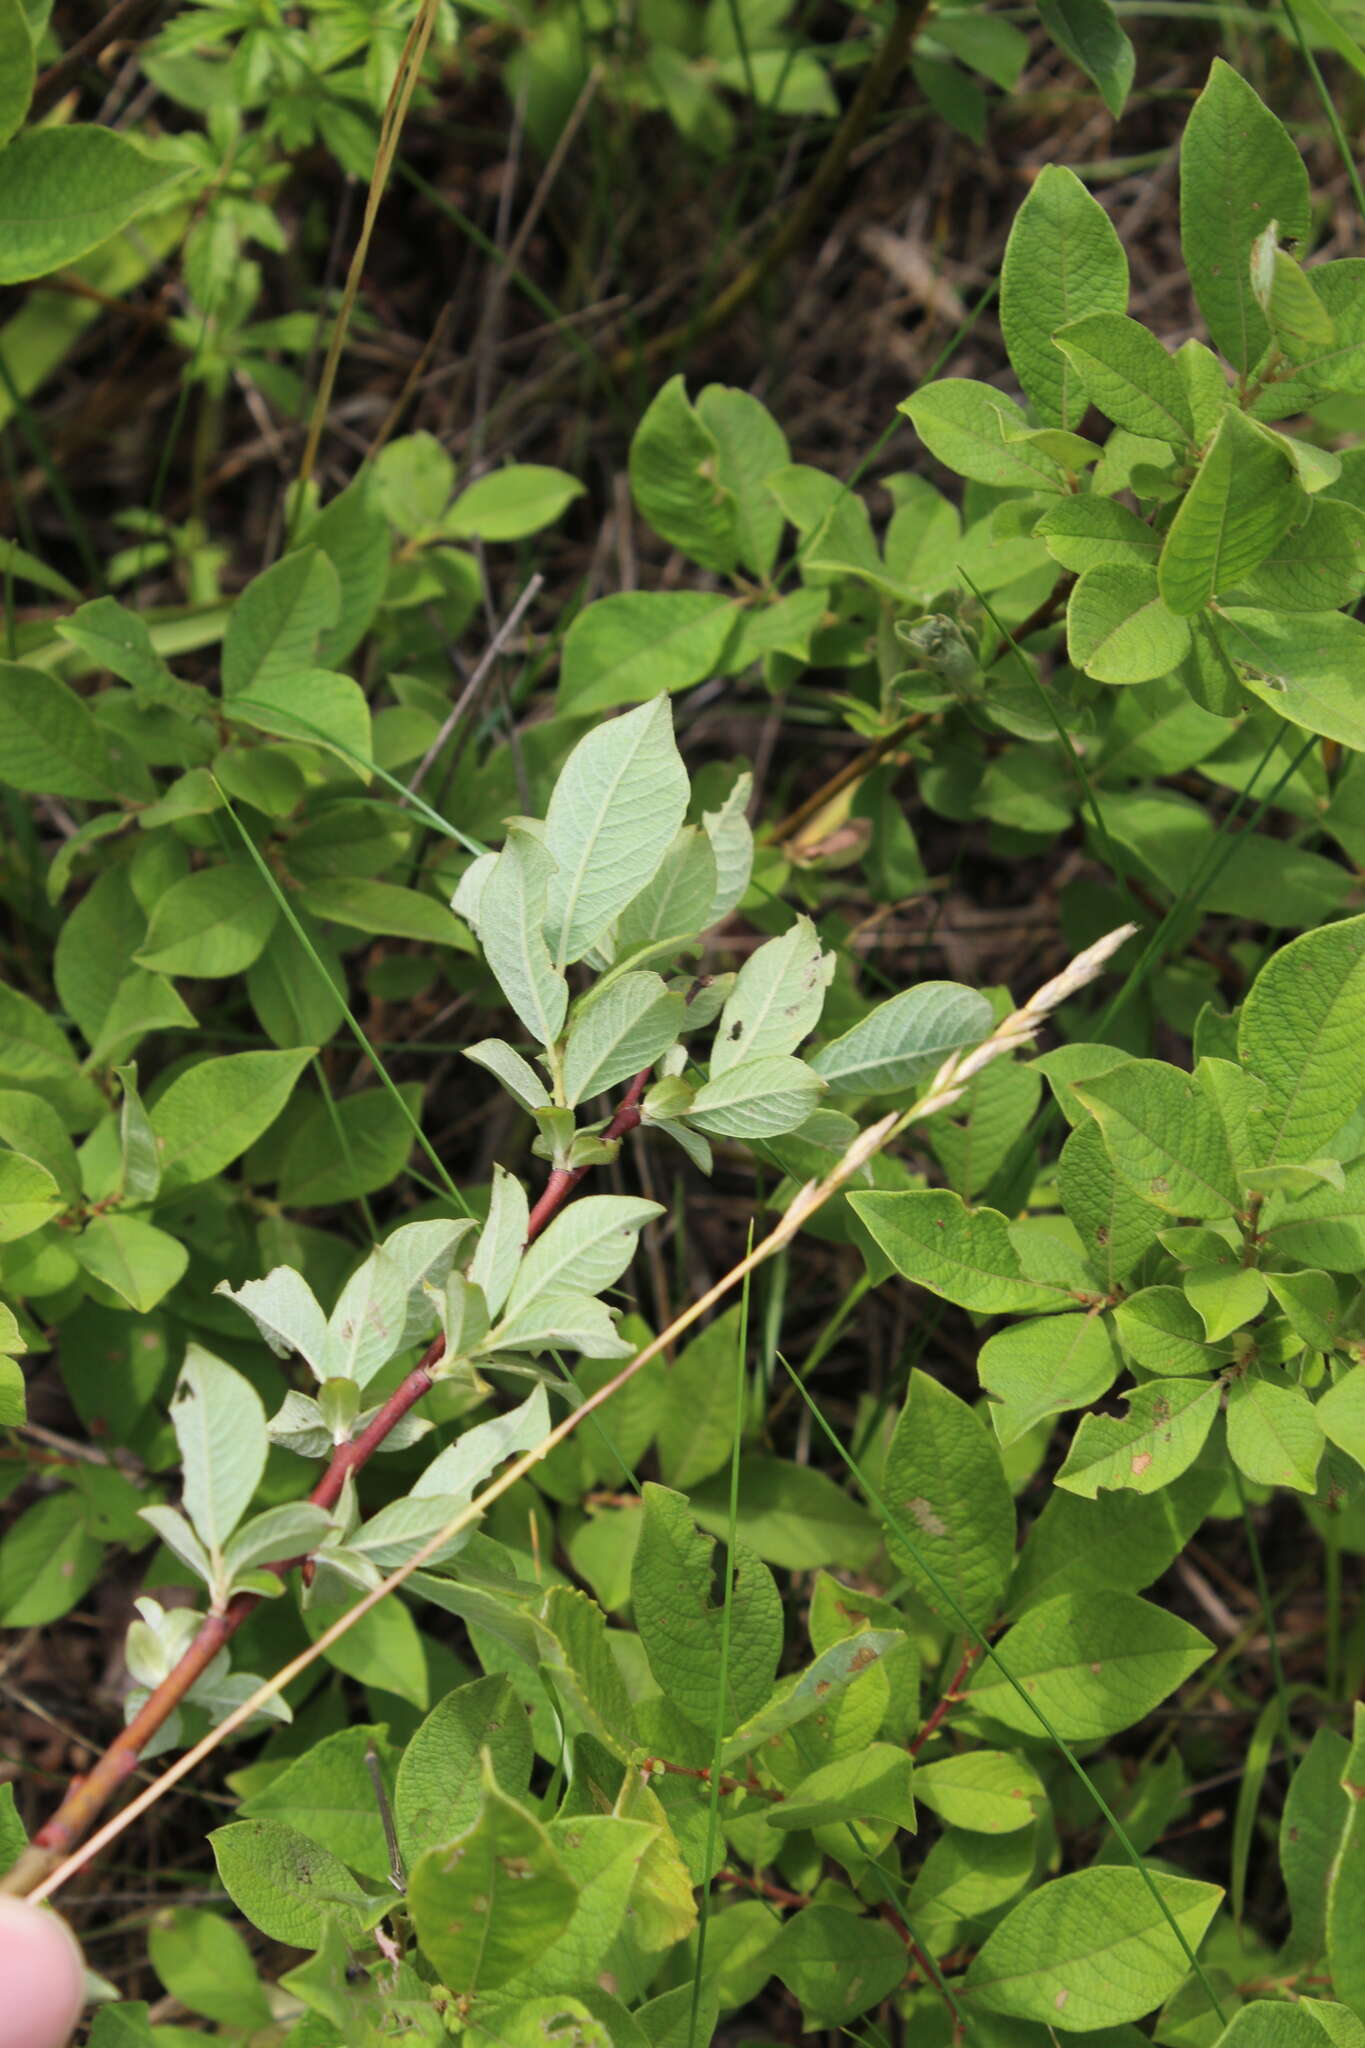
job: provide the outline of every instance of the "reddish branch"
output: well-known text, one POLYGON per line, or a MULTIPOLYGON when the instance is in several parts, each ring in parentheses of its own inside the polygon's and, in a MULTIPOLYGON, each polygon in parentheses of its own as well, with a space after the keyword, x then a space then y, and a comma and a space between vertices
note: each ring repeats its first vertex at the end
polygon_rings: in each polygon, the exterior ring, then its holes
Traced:
MULTIPOLYGON (((59 1808, 34 1838, 34 1848, 65 1855, 81 1840, 116 1790, 135 1769, 143 1748, 174 1711, 265 1596, 245 1591, 235 1596, 221 1614, 209 1614, 172 1672, 159 1684, 85 1777, 75 1780, 59 1808)), ((434 1384, 431 1371, 443 1352, 444 1338, 435 1339, 421 1360, 380 1408, 359 1437, 336 1448, 325 1472, 308 1497, 313 1504, 328 1510, 336 1504, 348 1476, 366 1463, 399 1421, 434 1384)), ((305 1559, 296 1557, 271 1563, 265 1568, 281 1578, 305 1559)))
POLYGON ((909 1745, 910 1754, 916 1757, 935 1733, 953 1706, 963 1698, 962 1688, 970 1673, 978 1653, 975 1645, 969 1644, 965 1650, 958 1668, 944 1693, 909 1745))
MULTIPOLYGON (((527 1239, 528 1244, 543 1230, 590 1169, 587 1165, 573 1169, 555 1168, 530 1214, 527 1239)), ((637 1127, 641 1121, 640 1102, 648 1085, 652 1069, 646 1068, 636 1075, 602 1136, 604 1142, 616 1141, 637 1127)))
MULTIPOLYGON (((75 1779, 57 1810, 36 1835, 32 1846, 0 1882, 0 1891, 28 1892, 85 1836, 111 1798, 136 1768, 144 1746, 186 1699, 187 1695, 265 1596, 248 1592, 236 1595, 221 1614, 209 1614, 172 1672, 159 1684, 85 1777, 75 1779)), ((362 1468, 400 1422, 434 1385, 433 1370, 442 1355, 445 1340, 438 1336, 357 1438, 336 1447, 325 1472, 308 1497, 314 1505, 330 1510, 338 1500, 348 1477, 362 1468)), ((527 1233, 528 1244, 541 1233, 589 1169, 582 1167, 571 1171, 556 1168, 531 1213, 527 1233)), ((604 1135, 608 1139, 618 1139, 641 1123, 639 1104, 649 1081, 649 1068, 634 1077, 604 1135)), ((265 1567, 279 1578, 308 1561, 301 1556, 274 1562, 265 1567)))

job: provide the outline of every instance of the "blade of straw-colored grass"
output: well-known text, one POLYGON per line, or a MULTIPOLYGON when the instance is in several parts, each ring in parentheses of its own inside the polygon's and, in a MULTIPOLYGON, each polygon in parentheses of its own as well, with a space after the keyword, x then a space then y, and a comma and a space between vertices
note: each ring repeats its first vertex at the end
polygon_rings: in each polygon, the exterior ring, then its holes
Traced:
MULTIPOLYGON (((439 11, 439 0, 423 0, 404 45, 381 124, 375 164, 368 191, 365 210, 322 371, 299 471, 298 484, 306 484, 312 475, 339 365, 379 211, 406 118, 439 11)), ((302 492, 296 498, 296 508, 302 505, 302 492)))
POLYGON ((1018 1010, 1005 1017, 981 1047, 946 1060, 923 1098, 902 1115, 887 1114, 858 1135, 828 1175, 799 1189, 776 1224, 739 1262, 681 1311, 671 1323, 529 1451, 520 1455, 376 1587, 362 1597, 170 1766, 155 1783, 44 1876, 28 1895, 37 1900, 52 1896, 77 1870, 109 1844, 267 1703, 285 1689, 367 1614, 435 1556, 456 1535, 478 1522, 488 1507, 501 1498, 589 1417, 621 1391, 648 1362, 662 1353, 745 1280, 747 1275, 793 1240, 804 1223, 847 1185, 900 1130, 956 1102, 972 1073, 1027 1042, 1051 1009, 1097 975, 1132 929, 1124 925, 1089 948, 1018 1010))

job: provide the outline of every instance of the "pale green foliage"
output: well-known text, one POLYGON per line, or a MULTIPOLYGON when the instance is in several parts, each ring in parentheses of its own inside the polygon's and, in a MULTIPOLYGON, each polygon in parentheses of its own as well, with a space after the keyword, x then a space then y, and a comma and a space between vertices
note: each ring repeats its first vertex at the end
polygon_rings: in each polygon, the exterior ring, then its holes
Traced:
MULTIPOLYGON (((1365 386, 1365 291, 1357 260, 1311 261, 1307 183, 1295 144, 1246 83, 1218 62, 1189 120, 1181 166, 1183 253, 1214 350, 1134 319, 1107 186, 1045 164, 1019 208, 1002 267, 1001 327, 1018 389, 948 374, 904 400, 918 470, 850 484, 801 460, 750 391, 666 380, 620 452, 638 519, 681 560, 554 623, 543 599, 523 643, 559 659, 554 701, 502 650, 516 746, 490 745, 481 710, 451 732, 447 656, 500 600, 483 554, 587 513, 578 479, 534 461, 465 472, 431 433, 391 438, 336 497, 298 490, 260 575, 198 531, 137 511, 102 598, 12 543, 0 568, 46 597, 17 616, 0 670, 0 779, 37 805, 43 866, 17 833, 15 983, 0 995, 0 1416, 24 1424, 26 1374, 49 1372, 108 1461, 54 1456, 0 1542, 0 1623, 41 1628, 90 1596, 108 1551, 146 1586, 202 1586, 200 1608, 139 1595, 126 1644, 127 1716, 258 1599, 250 1664, 294 1653, 421 1554, 421 1567, 321 1652, 323 1683, 267 1698, 213 1847, 235 1912, 307 1957, 269 1989, 228 1917, 190 1907, 155 1915, 151 1967, 194 2022, 310 2048, 469 2039, 501 2048, 684 2048, 782 2026, 778 1983, 808 2029, 992 2045, 1072 2032, 1178 2048, 1363 2048, 1361 1741, 1338 1732, 1360 1658, 1339 1591, 1357 1569, 1365 1462, 1362 932, 1352 881, 1365 855, 1361 693, 1365 527, 1357 449, 1335 447, 1365 386), (1008 992, 911 978, 898 913, 948 906, 941 957, 961 938, 943 846, 1031 874, 1071 947, 1090 937, 1116 884, 1151 918, 1106 1009, 1075 989, 1049 1012, 1047 1051, 986 1063, 831 1200, 745 1297, 610 1386, 673 1308, 717 1276, 738 1193, 776 1212, 1009 1014, 1008 992), (730 760, 730 696, 844 723, 876 752, 830 802, 785 752, 730 760), (1218 1871, 1223 1837, 1191 1827, 1223 1699, 1256 1714, 1230 1824, 1230 1912, 1175 1865, 1218 1871), (1231 1555, 1273 1525, 1268 1616, 1203 1571, 1161 1584, 1193 1539, 1231 1555), (1333 1562, 1320 1632, 1280 1604, 1281 1567, 1326 1533, 1333 1562), (458 1016, 457 1118, 422 1120, 428 1021, 458 1016), (671 697, 708 684, 698 760, 680 758, 671 697), (380 1015, 402 1078, 343 1062, 380 1015), (1285 1772, 1277 1897, 1263 1799, 1285 1772), (961 511, 926 478, 924 452, 966 480, 961 511), (1285 1697, 1245 1669, 1285 1644, 1285 1697), (139 585, 149 565, 183 580, 187 606, 139 585), (789 1355, 815 1408, 809 1428, 781 1369, 789 1355), (456 1193, 452 1131, 480 1180, 456 1193)), ((309 0, 277 19, 191 6, 160 28, 146 76, 192 119, 156 147, 58 122, 0 148, 0 188, 27 200, 0 275, 64 266, 137 215, 137 241, 190 216, 172 339, 212 414, 241 390, 300 415, 313 316, 257 323, 254 245, 283 248, 266 194, 304 140, 364 180, 413 9, 309 0)), ((832 77, 876 49, 877 21, 831 53, 808 43, 782 0, 610 12, 558 1, 489 23, 532 147, 552 151, 570 110, 657 113, 721 159, 741 94, 772 119, 836 114, 832 77)), ((1031 56, 1033 26, 972 2, 926 15, 909 58, 917 91, 968 134, 1031 56)), ((1134 54, 1107 0, 1043 0, 1040 25, 1120 111, 1134 54)), ((220 1647, 140 1755, 192 1742, 262 1684, 220 1647)), ((0 142, 24 119, 44 10, 0 0, 0 142)), ((93 2048, 179 2048, 188 2028, 119 2004, 95 2021, 93 2048)), ((1338 18, 1300 0, 1307 33, 1344 55, 1338 18)), ((454 46, 454 11, 437 7, 429 85, 454 46)), ((0 1864, 23 1849, 18 1807, 4 1799, 0 1864)))

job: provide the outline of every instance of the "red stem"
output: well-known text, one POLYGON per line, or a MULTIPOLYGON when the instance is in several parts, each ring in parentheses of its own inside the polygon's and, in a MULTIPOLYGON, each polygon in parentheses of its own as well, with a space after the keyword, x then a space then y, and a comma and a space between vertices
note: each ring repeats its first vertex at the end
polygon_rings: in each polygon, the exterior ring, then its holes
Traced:
MULTIPOLYGON (((532 1242, 553 1218, 590 1169, 587 1165, 572 1169, 554 1167, 541 1195, 530 1212, 526 1243, 532 1242)), ((603 1135, 603 1142, 615 1142, 641 1123, 640 1102, 649 1083, 652 1068, 647 1067, 634 1077, 603 1135)))
MULTIPOLYGON (((245 1591, 234 1597, 222 1614, 208 1616, 173 1671, 159 1684, 85 1777, 75 1781, 55 1813, 34 1838, 34 1847, 66 1854, 83 1837, 114 1793, 136 1767, 142 1748, 181 1704, 192 1687, 265 1596, 245 1591)), ((360 1469, 401 1419, 433 1385, 431 1370, 444 1349, 444 1338, 435 1339, 420 1362, 387 1399, 358 1438, 336 1447, 327 1469, 308 1497, 313 1504, 328 1509, 336 1504, 348 1475, 360 1469)), ((304 1559, 296 1557, 270 1563, 265 1568, 281 1578, 304 1559)))
POLYGON ((909 1745, 910 1754, 916 1757, 937 1730, 951 1709, 963 1697, 961 1688, 969 1675, 978 1653, 975 1644, 968 1644, 958 1668, 944 1693, 909 1745))
MULTIPOLYGON (((142 1749, 176 1709, 216 1657, 261 1602, 262 1594, 241 1593, 218 1615, 208 1615, 173 1671, 158 1685, 88 1773, 73 1782, 57 1810, 36 1835, 31 1849, 10 1874, 12 1882, 30 1878, 35 1884, 54 1859, 69 1852, 89 1830, 115 1792, 137 1766, 142 1749)), ((313 1504, 330 1510, 338 1500, 348 1477, 362 1468, 395 1427, 433 1386, 432 1370, 444 1351, 444 1338, 438 1337, 355 1439, 337 1446, 323 1475, 308 1497, 313 1504)), ((540 1234, 589 1170, 586 1166, 571 1170, 555 1168, 528 1220, 527 1244, 540 1234)), ((604 1135, 609 1140, 618 1139, 641 1123, 639 1105, 652 1072, 648 1067, 633 1078, 604 1135)), ((306 1557, 291 1557, 265 1566, 282 1579, 291 1568, 308 1563, 306 1557)))

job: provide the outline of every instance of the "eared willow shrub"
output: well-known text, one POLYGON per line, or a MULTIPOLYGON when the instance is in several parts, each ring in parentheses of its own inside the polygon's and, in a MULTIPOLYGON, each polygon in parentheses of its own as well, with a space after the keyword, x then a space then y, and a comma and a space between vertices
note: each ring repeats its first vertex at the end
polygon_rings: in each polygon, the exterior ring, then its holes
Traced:
MULTIPOLYGON (((158 1908, 146 1952, 178 2018, 115 2000, 94 2019, 92 2047, 376 2048, 387 2042, 693 2048, 785 1998, 806 2031, 1041 2048, 1070 2033, 1116 2048, 1361 2048, 1365 2010, 1365 1743, 1358 1634, 1342 1627, 1342 1559, 1365 1550, 1365 922, 1358 905, 1364 469, 1322 408, 1365 393, 1365 286, 1357 258, 1312 263, 1307 177, 1291 139, 1238 74, 1217 63, 1189 118, 1180 167, 1184 259, 1209 338, 1172 352, 1128 311, 1127 260, 1104 212, 1068 170, 1041 172, 1009 237, 1000 320, 1021 399, 966 378, 931 382, 905 402, 924 449, 966 483, 960 508, 917 472, 887 479, 891 511, 791 456, 780 425, 749 392, 667 381, 633 435, 629 479, 640 518, 698 574, 587 604, 564 631, 552 715, 521 722, 517 760, 452 731, 446 658, 482 607, 481 551, 546 534, 582 493, 575 478, 529 463, 464 478, 431 435, 402 436, 331 502, 297 494, 281 558, 227 601, 223 550, 199 527, 131 506, 110 587, 173 566, 191 600, 171 617, 79 591, 25 548, 4 565, 57 604, 14 623, 0 675, 0 778, 43 822, 12 893, 27 984, 0 987, 0 1424, 26 1420, 25 1360, 52 1348, 75 1419, 111 1460, 56 1459, 0 1544, 0 1621, 26 1631, 64 1617, 112 1564, 129 1587, 124 1728, 26 1843, 11 1790, 0 1787, 0 1859, 13 1889, 50 1888, 137 1765, 244 1723, 260 1744, 226 1781, 238 1808, 210 1837, 223 1889, 271 1955, 215 1908, 158 1908), (907 749, 925 816, 1027 859, 1083 836, 1103 882, 1061 887, 1061 925, 1084 946, 1123 893, 1169 942, 1173 900, 1247 921, 1224 961, 1192 950, 1098 1020, 1077 1003, 1106 943, 1017 1012, 1008 991, 920 981, 869 996, 844 913, 925 896, 931 881, 891 756, 907 749), (813 1374, 863 1291, 906 1283, 916 1342, 947 1302, 963 1397, 932 1345, 856 1385, 845 1431, 780 1427, 783 1291, 652 1337, 630 1281, 638 1241, 718 1164, 822 1254, 859 1277, 800 1361, 813 1374), (491 1177, 458 1189, 433 1139, 420 1082, 334 1088, 321 1052, 439 982, 472 1012, 465 1084, 503 1090, 491 1177), (752 780, 738 763, 682 764, 669 698, 718 677, 845 721, 867 746, 800 810, 750 826, 752 780), (1318 1623, 1164 1604, 1156 1586, 1185 1550, 1268 1507, 1325 1592, 1318 1623), (1228 1848, 1205 1837, 1203 1712, 1245 1714, 1228 1848), (418 1141, 436 1178, 355 1241, 343 1206, 397 1187, 418 1141), (661 1135, 643 1198, 626 1175, 638 1131, 661 1135), (1241 1660, 1247 1638, 1271 1642, 1263 1696, 1241 1660), (1213 814, 1270 791, 1239 833, 1213 814)), ((314 322, 254 320, 284 151, 315 143, 363 168, 412 14, 410 7, 190 8, 159 30, 148 75, 206 127, 148 147, 78 123, 24 133, 34 18, 0 4, 0 280, 47 274, 133 220, 149 244, 190 211, 179 336, 212 397, 243 372, 287 415, 314 322), (4 201, 38 181, 73 200, 44 218, 4 201)), ((569 72, 591 46, 610 92, 712 140, 741 88, 776 113, 820 111, 830 79, 781 8, 645 9, 631 42, 592 7, 508 17, 512 85, 553 139, 569 72)), ((931 100, 971 127, 965 65, 1009 89, 1023 39, 998 13, 946 5, 917 27, 915 75, 931 100)), ((1105 0, 1041 6, 1046 28, 1121 106, 1132 55, 1105 0)))

